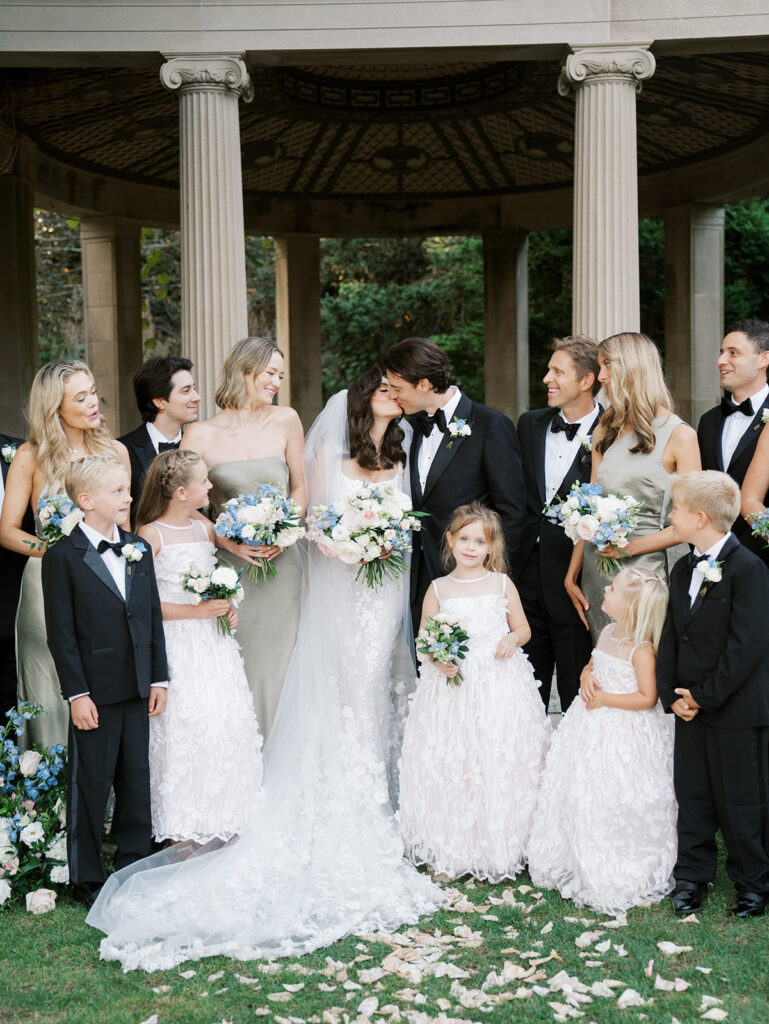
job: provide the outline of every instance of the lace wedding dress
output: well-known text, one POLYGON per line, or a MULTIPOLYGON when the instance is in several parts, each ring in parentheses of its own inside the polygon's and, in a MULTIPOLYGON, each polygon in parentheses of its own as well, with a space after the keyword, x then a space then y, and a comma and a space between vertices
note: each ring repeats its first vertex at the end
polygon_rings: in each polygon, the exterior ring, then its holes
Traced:
MULTIPOLYGON (((120 961, 124 969, 165 970, 185 960, 221 955, 243 960, 299 955, 329 944, 350 933, 390 930, 434 911, 446 901, 440 889, 404 859, 402 843, 388 794, 388 751, 397 745, 390 685, 394 640, 408 616, 408 578, 374 592, 354 580, 356 568, 325 557, 313 546, 309 553, 303 587, 300 626, 274 724, 265 746, 264 784, 255 821, 246 833, 223 846, 214 843, 193 854, 183 843, 110 877, 86 921, 107 933, 100 946, 101 958, 120 961)), ((308 436, 306 470, 311 506, 337 499, 351 483, 340 472, 346 437, 346 395, 334 396, 308 436)))
MULTIPOLYGON (((673 757, 674 721, 659 705, 640 711, 605 707, 589 710, 580 698, 574 701, 556 731, 547 760, 530 847, 529 869, 534 885, 558 889, 563 897, 606 914, 616 914, 636 905, 663 898, 672 888, 672 874, 677 852, 676 818, 677 808, 673 786, 673 757)), ((608 693, 633 693, 638 688, 630 649, 626 658, 597 647, 593 652, 594 674, 608 693)), ((600 642, 602 646, 614 646, 609 625, 600 642)))

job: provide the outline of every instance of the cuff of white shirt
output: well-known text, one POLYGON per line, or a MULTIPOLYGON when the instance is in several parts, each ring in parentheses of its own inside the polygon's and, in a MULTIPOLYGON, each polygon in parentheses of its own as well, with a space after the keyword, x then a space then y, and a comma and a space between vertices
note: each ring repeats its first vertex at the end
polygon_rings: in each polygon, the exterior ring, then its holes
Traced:
POLYGON ((85 691, 85 692, 77 694, 68 698, 68 700, 70 703, 76 699, 80 697, 89 695, 89 691, 85 691))
POLYGON ((169 683, 167 682, 169 681, 164 681, 160 682, 153 682, 150 686, 155 687, 168 688, 169 683))

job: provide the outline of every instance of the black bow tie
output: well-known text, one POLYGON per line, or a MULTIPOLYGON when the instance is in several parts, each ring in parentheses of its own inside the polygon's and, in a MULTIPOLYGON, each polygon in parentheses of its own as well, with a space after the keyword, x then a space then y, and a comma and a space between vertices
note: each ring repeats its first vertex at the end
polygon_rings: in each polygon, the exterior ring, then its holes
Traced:
POLYGON ((579 426, 579 422, 571 423, 567 423, 561 416, 556 416, 551 423, 551 432, 555 434, 562 431, 566 433, 567 441, 572 441, 578 432, 579 426))
POLYGON ((721 402, 721 411, 723 416, 728 417, 737 412, 740 412, 747 416, 754 417, 754 409, 750 398, 745 399, 744 401, 738 404, 734 404, 731 398, 722 397, 721 402))
POLYGON ((685 556, 685 563, 688 571, 693 572, 698 564, 704 559, 707 560, 703 555, 692 552, 689 555, 685 556))
POLYGON ((447 430, 445 415, 442 408, 437 410, 434 415, 430 415, 423 411, 416 414, 413 419, 412 424, 415 430, 421 433, 426 437, 430 435, 435 425, 445 434, 447 430))
POLYGON ((111 549, 118 557, 122 557, 122 549, 123 545, 122 542, 109 542, 105 540, 101 540, 98 545, 97 550, 100 555, 111 549))
POLYGON ((179 448, 180 442, 176 441, 174 442, 159 442, 158 447, 158 454, 171 450, 175 450, 179 448))

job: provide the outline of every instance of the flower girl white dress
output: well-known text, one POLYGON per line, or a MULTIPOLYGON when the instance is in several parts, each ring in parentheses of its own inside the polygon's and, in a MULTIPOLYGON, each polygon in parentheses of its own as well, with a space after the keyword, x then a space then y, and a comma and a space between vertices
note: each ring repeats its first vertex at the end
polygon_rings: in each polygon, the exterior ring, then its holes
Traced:
POLYGON ((529 660, 519 647, 508 660, 493 657, 501 639, 508 631, 504 574, 490 573, 478 580, 459 580, 447 576, 433 583, 441 611, 457 617, 469 636, 467 658, 460 663, 461 683, 457 686, 429 662, 424 663, 406 724, 401 763, 400 823, 404 844, 413 862, 429 864, 436 873, 454 878, 469 874, 494 882, 515 876, 525 866, 530 828, 549 737, 549 726, 529 660))
MULTIPOLYGON (((156 841, 189 839, 202 844, 214 838, 227 839, 242 832, 254 817, 262 778, 262 740, 236 638, 222 635, 217 618, 165 620, 164 627, 170 678, 165 712, 150 720, 150 774, 153 833, 156 841)), ((182 573, 191 567, 208 572, 215 566, 214 548, 201 521, 192 519, 186 529, 156 522, 150 523, 162 542, 154 563, 161 603, 193 604, 194 596, 182 588, 182 573)))

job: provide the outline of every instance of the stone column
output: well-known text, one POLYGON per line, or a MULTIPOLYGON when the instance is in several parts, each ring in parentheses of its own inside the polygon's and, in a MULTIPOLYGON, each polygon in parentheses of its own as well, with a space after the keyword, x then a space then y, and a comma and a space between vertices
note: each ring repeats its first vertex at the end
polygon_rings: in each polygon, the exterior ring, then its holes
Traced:
POLYGON ((526 233, 519 229, 488 231, 483 236, 484 274, 484 353, 485 403, 515 420, 529 405, 528 285, 528 241, 526 233))
POLYGON ((180 94, 180 178, 182 263, 182 351, 195 363, 195 378, 202 397, 201 420, 215 413, 214 395, 224 360, 233 344, 248 334, 242 182, 238 98, 250 101, 254 91, 241 53, 188 54, 168 54, 159 74, 165 87, 180 94))
POLYGON ((600 339, 620 331, 639 331, 638 210, 636 138, 636 94, 655 69, 655 60, 646 43, 631 45, 612 44, 573 48, 561 72, 558 87, 560 95, 576 92, 574 183, 573 332, 600 339))
POLYGON ((703 412, 719 401, 719 379, 716 363, 723 337, 724 323, 724 236, 725 212, 722 206, 694 204, 671 209, 665 213, 665 354, 666 376, 681 416, 695 426, 703 412))
POLYGON ((118 436, 137 426, 142 421, 136 405, 131 379, 143 360, 142 339, 140 226, 136 221, 118 217, 95 216, 81 220, 83 307, 86 359, 94 375, 100 396, 100 406, 112 433, 118 436))
POLYGON ((276 321, 277 343, 286 356, 286 377, 279 393, 279 404, 293 406, 299 414, 306 430, 322 409, 320 336, 320 260, 318 236, 309 234, 286 234, 274 238, 275 252, 276 321))
POLYGON ((37 321, 34 223, 34 153, 33 148, 18 144, 14 139, 12 145, 14 152, 5 154, 11 165, 10 173, 0 175, 0 308, 2 312, 0 323, 0 358, 3 364, 0 379, 0 431, 25 438, 28 432, 23 410, 37 365, 37 321))

